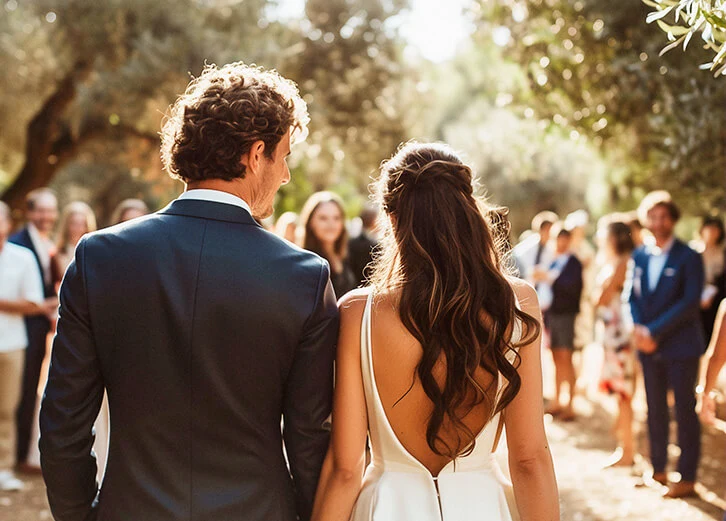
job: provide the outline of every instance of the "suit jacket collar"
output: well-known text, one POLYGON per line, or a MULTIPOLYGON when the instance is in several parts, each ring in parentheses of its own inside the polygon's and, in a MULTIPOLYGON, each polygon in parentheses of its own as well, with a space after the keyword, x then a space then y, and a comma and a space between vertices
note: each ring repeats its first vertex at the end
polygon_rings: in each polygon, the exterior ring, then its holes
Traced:
POLYGON ((166 207, 158 212, 160 214, 174 215, 191 217, 237 223, 257 226, 261 227, 252 217, 247 211, 240 207, 228 204, 202 200, 190 199, 174 200, 166 207))

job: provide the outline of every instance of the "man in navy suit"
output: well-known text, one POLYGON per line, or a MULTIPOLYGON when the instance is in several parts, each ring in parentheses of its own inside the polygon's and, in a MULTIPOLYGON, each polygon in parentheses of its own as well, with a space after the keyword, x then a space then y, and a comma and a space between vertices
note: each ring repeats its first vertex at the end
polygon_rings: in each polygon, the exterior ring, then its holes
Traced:
MULTIPOLYGON (((46 301, 46 308, 54 310, 57 306, 55 287, 52 272, 52 258, 55 248, 51 239, 58 217, 58 203, 54 192, 47 188, 32 190, 26 197, 26 212, 27 224, 21 231, 10 237, 9 242, 22 246, 30 250, 35 258, 40 277, 43 282, 43 290, 46 301)), ((20 472, 36 472, 40 469, 28 467, 27 460, 30 444, 35 442, 30 440, 37 402, 37 392, 42 364, 45 356, 47 337, 52 325, 49 312, 48 316, 44 315, 26 316, 25 321, 28 339, 22 382, 21 398, 16 415, 17 436, 16 457, 16 466, 20 472)))
POLYGON ((695 390, 700 358, 705 350, 705 339, 700 319, 700 297, 704 283, 704 269, 700 255, 673 236, 674 228, 681 214, 667 192, 660 191, 649 194, 643 201, 639 210, 654 238, 654 243, 644 245, 635 251, 630 302, 634 325, 634 338, 643 370, 648 409, 648 424, 651 460, 656 481, 667 485, 666 467, 669 426, 668 390, 673 389, 678 427, 678 441, 681 451, 678 466, 681 482, 670 484, 666 497, 683 497, 693 494, 700 451, 700 425, 695 411, 696 401, 695 390))
POLYGON ((186 192, 160 212, 85 236, 79 244, 60 289, 60 311, 49 376, 40 414, 40 453, 50 506, 56 521, 268 521, 308 521, 329 438, 338 314, 327 261, 264 230, 257 221, 271 216, 277 190, 291 180, 286 161, 292 142, 305 135, 308 115, 295 85, 275 72, 235 63, 219 68, 210 64, 173 106, 162 130, 162 156, 171 175, 186 182, 186 192), (99 492, 92 429, 106 390, 112 419, 106 474, 99 492))

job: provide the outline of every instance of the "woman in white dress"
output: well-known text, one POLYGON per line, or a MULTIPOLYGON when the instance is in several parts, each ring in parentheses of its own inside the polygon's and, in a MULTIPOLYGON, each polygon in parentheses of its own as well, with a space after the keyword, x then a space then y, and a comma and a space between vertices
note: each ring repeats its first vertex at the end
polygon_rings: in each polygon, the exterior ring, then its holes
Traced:
POLYGON ((493 455, 500 419, 503 415, 516 508, 521 521, 554 521, 559 519, 558 495, 552 462, 543 426, 539 311, 534 288, 505 274, 499 247, 508 228, 500 210, 487 208, 474 197, 471 171, 448 146, 409 143, 384 165, 377 186, 379 203, 386 213, 386 233, 375 271, 373 289, 355 290, 342 298, 331 447, 323 467, 313 514, 313 521, 508 521, 513 518, 493 455), (366 439, 370 439, 371 463, 366 467, 366 439))

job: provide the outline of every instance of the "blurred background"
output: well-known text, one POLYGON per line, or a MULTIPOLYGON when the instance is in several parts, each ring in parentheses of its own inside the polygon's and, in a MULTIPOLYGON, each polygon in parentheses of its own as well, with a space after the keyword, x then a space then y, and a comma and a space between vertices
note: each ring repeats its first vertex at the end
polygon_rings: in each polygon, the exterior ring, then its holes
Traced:
MULTIPOLYGON (((509 206, 515 234, 525 229, 535 212, 548 208, 562 214, 586 205, 594 217, 614 210, 631 209, 650 188, 667 188, 689 215, 700 216, 724 205, 726 137, 724 118, 726 83, 697 67, 711 58, 696 45, 658 57, 666 37, 656 25, 644 23, 651 8, 636 0, 478 0, 114 0, 96 1, 3 0, 0 9, 0 129, 0 194, 17 210, 30 189, 49 185, 60 195, 60 204, 79 199, 89 202, 104 226, 117 202, 130 197, 142 198, 152 210, 162 207, 184 188, 163 173, 158 153, 160 124, 167 107, 207 62, 221 64, 238 60, 275 68, 298 83, 313 116, 309 139, 293 151, 293 183, 282 189, 276 212, 298 211, 309 194, 330 187, 344 198, 350 216, 357 215, 367 196, 367 187, 381 160, 391 155, 399 143, 409 139, 446 141, 462 152, 479 175, 482 189, 493 202, 509 206)), ((686 218, 680 225, 689 232, 697 226, 686 218)))
MULTIPOLYGON (((0 0, 0 198, 12 206, 17 225, 22 222, 27 193, 49 185, 58 195, 60 208, 78 200, 90 204, 101 228, 114 222, 114 209, 126 199, 141 199, 152 212, 164 206, 185 188, 164 173, 159 156, 159 130, 168 107, 207 63, 242 61, 276 69, 297 82, 311 113, 310 135, 289 157, 293 181, 279 192, 275 220, 287 211, 299 213, 308 196, 327 189, 340 195, 348 222, 365 211, 369 185, 379 166, 404 140, 445 141, 458 150, 478 175, 480 193, 509 208, 513 243, 539 211, 550 210, 564 216, 584 208, 589 212, 580 226, 591 240, 598 217, 636 208, 646 192, 667 189, 684 212, 676 234, 687 241, 694 238, 704 217, 722 215, 726 205, 726 80, 699 68, 713 59, 718 46, 705 49, 699 35, 684 53, 679 48, 659 56, 667 41, 668 25, 645 22, 655 8, 674 4, 670 0, 374 0, 0 0)), ((612 422, 618 406, 597 391, 603 348, 586 344, 578 366, 584 386, 576 403, 582 422, 556 423, 549 417, 547 429, 556 463, 564 521, 695 521, 721 519, 726 503, 723 493, 726 453, 726 405, 719 404, 717 423, 706 428, 697 498, 667 503, 657 491, 635 488, 635 477, 643 468, 602 471, 614 444, 612 422)), ((36 472, 22 494, 0 493, 0 520, 31 521, 50 519, 43 482, 36 472)), ((644 392, 639 388, 634 403, 637 445, 646 448, 644 392)), ((546 393, 551 396, 552 365, 545 357, 546 393)), ((723 12, 705 25, 720 28, 726 36, 723 12)), ((686 36, 687 29, 671 27, 672 41, 686 36)), ((680 449, 672 444, 668 454, 675 459, 680 449)))

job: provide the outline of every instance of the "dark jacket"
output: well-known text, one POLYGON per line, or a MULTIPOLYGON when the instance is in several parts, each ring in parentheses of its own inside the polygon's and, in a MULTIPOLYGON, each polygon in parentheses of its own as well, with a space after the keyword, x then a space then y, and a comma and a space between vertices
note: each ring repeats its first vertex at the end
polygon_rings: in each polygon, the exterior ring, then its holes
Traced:
POLYGON ((327 264, 317 256, 304 251, 262 229, 245 210, 231 205, 205 201, 177 200, 159 213, 86 236, 80 243, 61 288, 58 333, 53 345, 52 364, 41 412, 41 460, 52 512, 57 521, 226 521, 308 520, 329 437, 327 421, 331 411, 334 355, 338 317, 327 264), (91 430, 106 390, 108 394, 111 422, 109 457, 103 486, 96 501, 96 467, 91 430), (283 442, 290 468, 286 465, 283 442))
POLYGON ((552 285, 553 297, 552 306, 548 309, 548 313, 555 314, 577 314, 580 309, 580 303, 583 287, 582 265, 575 255, 571 255, 561 272, 559 276, 552 285))
POLYGON ((348 246, 349 262, 352 270, 359 285, 364 285, 370 273, 370 264, 372 261, 373 251, 378 243, 368 236, 364 231, 358 236, 350 240, 348 246))
POLYGON ((700 255, 679 240, 675 240, 655 289, 651 291, 648 283, 649 255, 644 246, 638 249, 633 253, 634 267, 631 282, 627 285, 630 289, 629 299, 634 324, 646 325, 658 346, 655 354, 642 356, 656 356, 668 359, 683 359, 702 355, 705 350, 705 342, 700 313, 700 299, 704 283, 704 267, 700 255))

